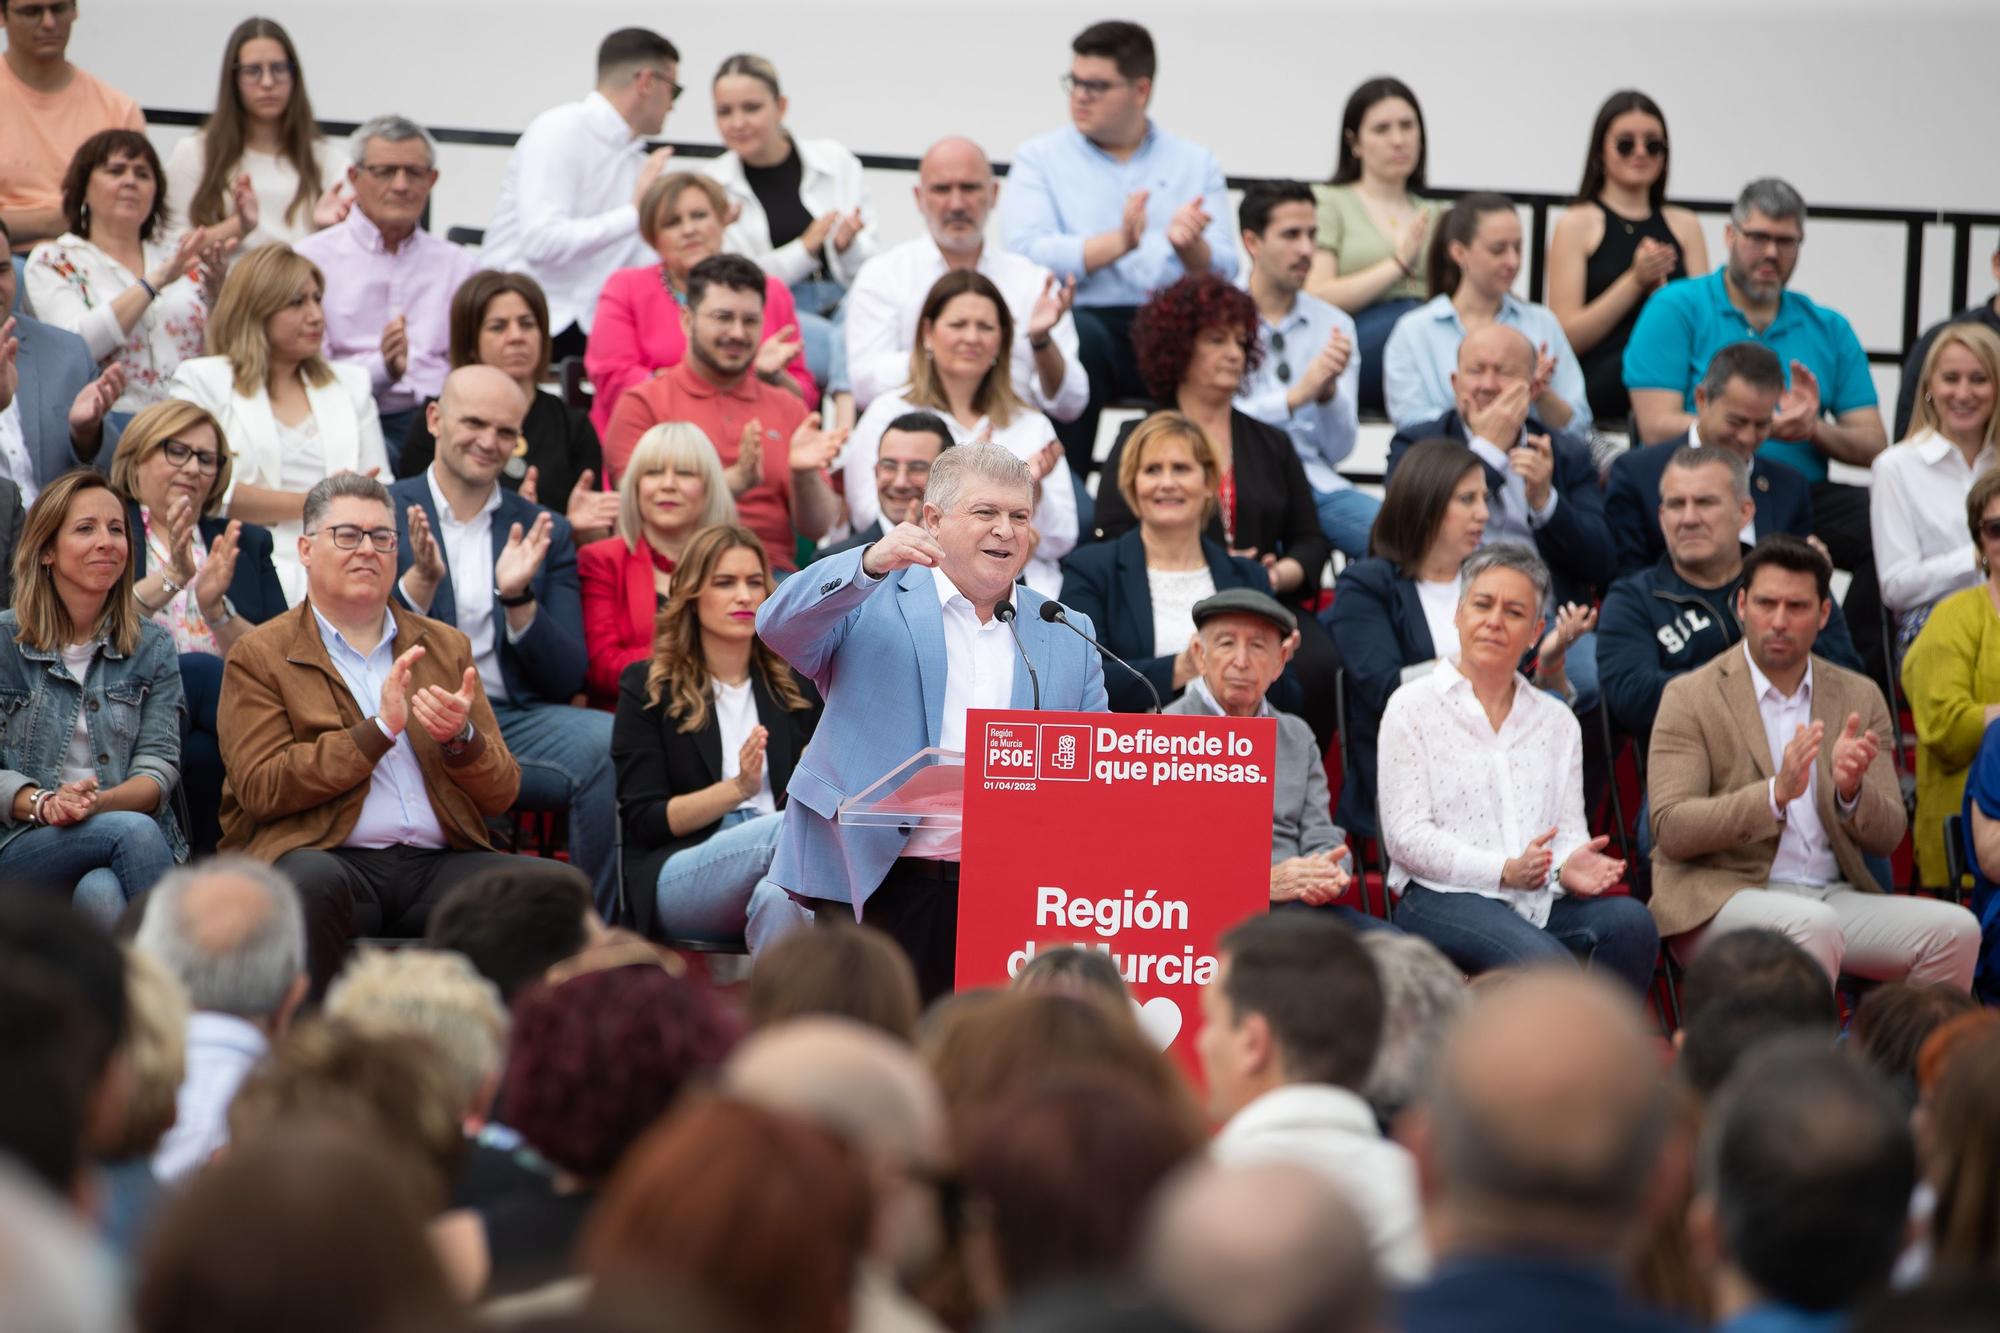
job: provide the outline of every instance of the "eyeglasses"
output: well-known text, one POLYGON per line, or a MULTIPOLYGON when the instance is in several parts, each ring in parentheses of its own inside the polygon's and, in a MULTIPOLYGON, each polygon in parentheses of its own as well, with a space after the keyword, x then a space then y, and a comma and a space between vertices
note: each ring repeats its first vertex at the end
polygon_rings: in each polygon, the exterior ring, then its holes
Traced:
POLYGON ((14 4, 7 6, 8 17, 19 17, 30 25, 38 25, 46 19, 53 18, 59 21, 72 17, 76 9, 75 0, 52 0, 52 2, 36 5, 14 4))
POLYGON ((670 89, 670 102, 676 102, 685 91, 685 86, 674 80, 662 70, 648 68, 645 72, 657 80, 666 84, 670 89))
POLYGON ((365 529, 353 524, 339 524, 316 529, 328 534, 336 548, 350 551, 358 549, 365 537, 376 552, 391 553, 397 549, 397 535, 394 529, 386 527, 365 529))
POLYGON ((1988 541, 2000 541, 2000 519, 1982 519, 1979 525, 1980 533, 1983 540, 1988 541))
POLYGON ((199 472, 213 475, 219 470, 220 458, 218 452, 197 450, 181 441, 169 439, 162 444, 161 451, 176 468, 183 466, 191 459, 195 460, 199 472))
POLYGON ((283 84, 291 82, 298 68, 292 61, 282 60, 268 63, 241 63, 234 66, 235 77, 242 83, 260 86, 268 78, 273 84, 283 84))
MULTIPOLYGON (((1288 361, 1280 359, 1275 367, 1274 374, 1280 383, 1288 385, 1292 374, 1288 361)), ((1275 331, 1271 335, 1270 344, 1271 350, 1282 357, 1286 349, 1285 338, 1283 332, 1275 331)))
POLYGON ((900 475, 908 477, 912 482, 921 483, 926 482, 931 471, 932 463, 924 461, 903 461, 879 459, 875 466, 876 474, 885 479, 891 479, 900 475))
POLYGON ((1767 248, 1773 249, 1780 253, 1791 253, 1797 251, 1802 244, 1803 236, 1782 235, 1764 231, 1739 229, 1736 233, 1738 238, 1752 247, 1760 249, 1767 248))
POLYGON ((430 165, 368 164, 357 164, 357 169, 379 182, 390 183, 400 175, 406 175, 413 184, 425 182, 432 174, 435 169, 430 165))
POLYGON ((1059 78, 1059 85, 1072 96, 1079 96, 1088 102, 1100 99, 1117 87, 1131 86, 1132 80, 1122 78, 1115 80, 1081 79, 1071 74, 1065 74, 1059 78))
POLYGON ((1641 139, 1633 135, 1620 135, 1613 142, 1614 151, 1621 157, 1633 157, 1642 149, 1645 155, 1658 158, 1666 156, 1667 146, 1665 139, 1653 136, 1647 136, 1641 139))

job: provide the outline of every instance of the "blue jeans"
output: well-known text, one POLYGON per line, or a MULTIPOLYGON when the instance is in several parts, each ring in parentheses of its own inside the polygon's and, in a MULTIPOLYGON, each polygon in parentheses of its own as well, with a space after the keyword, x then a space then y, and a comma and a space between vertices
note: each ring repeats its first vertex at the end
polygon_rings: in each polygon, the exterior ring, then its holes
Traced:
POLYGON ((790 288, 796 306, 799 331, 808 365, 823 394, 850 391, 844 328, 844 286, 826 279, 807 279, 790 288))
POLYGON ((525 708, 495 699, 492 704, 503 738, 522 770, 518 805, 533 810, 567 809, 570 861, 591 879, 596 907, 606 920, 615 920, 617 891, 616 812, 615 776, 610 754, 613 717, 602 711, 550 704, 525 708))
POLYGON ((722 817, 720 830, 704 842, 671 855, 662 866, 655 889, 659 935, 671 938, 714 941, 743 936, 752 956, 787 934, 811 924, 813 914, 767 878, 777 844, 783 817, 739 808, 722 817))
POLYGON ((1394 914, 1398 926, 1428 940, 1467 973, 1476 974, 1497 968, 1571 962, 1574 957, 1622 978, 1643 996, 1649 990, 1657 960, 1659 936, 1648 908, 1626 895, 1589 898, 1560 894, 1553 901, 1546 929, 1537 928, 1502 901, 1467 892, 1437 891, 1414 881, 1407 885, 1394 914))
POLYGON ((0 879, 24 880, 71 888, 75 907, 108 928, 116 923, 127 902, 146 891, 175 863, 164 834, 153 816, 128 810, 99 813, 79 824, 66 827, 33 827, 0 847, 0 879))
POLYGON ((1593 631, 1581 636, 1571 645, 1565 656, 1565 673, 1577 696, 1571 711, 1580 716, 1599 706, 1601 694, 1598 660, 1598 641, 1593 631))
POLYGON ((419 406, 380 414, 380 422, 386 455, 390 464, 390 474, 395 476, 395 470, 399 463, 406 439, 414 422, 423 409, 419 406))
POLYGON ((1382 502, 1373 495, 1348 487, 1332 491, 1315 491, 1314 496, 1320 527, 1335 548, 1351 560, 1367 557, 1372 526, 1382 502))
POLYGON ((1383 357, 1387 342, 1397 320, 1424 303, 1417 299, 1406 297, 1381 301, 1365 308, 1354 316, 1356 327, 1355 353, 1360 359, 1360 377, 1357 406, 1363 414, 1385 412, 1383 384, 1383 357))

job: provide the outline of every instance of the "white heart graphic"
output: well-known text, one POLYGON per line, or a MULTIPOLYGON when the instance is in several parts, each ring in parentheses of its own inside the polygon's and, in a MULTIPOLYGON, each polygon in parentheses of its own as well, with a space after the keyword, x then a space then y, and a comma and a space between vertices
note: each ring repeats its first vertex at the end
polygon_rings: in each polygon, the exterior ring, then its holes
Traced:
POLYGON ((1179 1034, 1183 1024, 1183 1015, 1177 1004, 1167 996, 1157 996, 1136 1007, 1139 1025, 1161 1051, 1167 1049, 1179 1034))

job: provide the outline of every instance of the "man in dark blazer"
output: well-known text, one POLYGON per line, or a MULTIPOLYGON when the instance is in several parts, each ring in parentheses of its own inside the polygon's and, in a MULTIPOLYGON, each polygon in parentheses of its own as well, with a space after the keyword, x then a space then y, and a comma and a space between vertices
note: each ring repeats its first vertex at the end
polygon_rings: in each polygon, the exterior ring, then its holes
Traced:
POLYGON ((464 631, 506 744, 521 765, 521 806, 568 811, 570 860, 593 879, 599 911, 612 920, 617 910, 616 803, 609 714, 570 705, 584 687, 586 657, 574 541, 567 520, 498 485, 499 472, 514 452, 528 404, 513 381, 489 366, 467 366, 450 374, 439 399, 426 410, 438 451, 431 468, 390 488, 398 531, 398 599, 409 609, 464 631))
MULTIPOLYGON (((955 444, 950 429, 943 420, 931 412, 915 411, 901 414, 890 422, 879 438, 874 476, 877 515, 873 521, 847 538, 818 550, 815 560, 869 545, 900 523, 920 518, 924 490, 933 464, 940 454, 955 444)), ((858 513, 861 509, 850 500, 850 508, 858 513)))
MULTIPOLYGON (((106 423, 106 414, 124 390, 124 371, 116 364, 100 372, 81 337, 22 314, 7 316, 15 300, 17 281, 12 265, 0 266, 0 415, 14 407, 34 491, 75 466, 93 465, 107 471, 122 426, 106 423)), ((15 471, 14 459, 0 460, 9 476, 15 471)), ((7 237, 4 223, 0 223, 0 240, 7 237)))
POLYGON ((1666 552, 1659 520, 1661 478, 1675 449, 1684 446, 1724 448, 1740 456, 1749 466, 1754 517, 1741 536, 1749 544, 1776 531, 1804 537, 1812 532, 1811 482, 1793 467, 1757 454, 1758 445, 1766 438, 1784 388, 1784 371, 1775 354, 1761 344, 1745 341, 1727 345, 1715 354, 1695 392, 1695 420, 1687 432, 1673 440, 1630 450, 1614 460, 1607 479, 1604 506, 1617 547, 1617 572, 1620 577, 1655 566, 1666 552))

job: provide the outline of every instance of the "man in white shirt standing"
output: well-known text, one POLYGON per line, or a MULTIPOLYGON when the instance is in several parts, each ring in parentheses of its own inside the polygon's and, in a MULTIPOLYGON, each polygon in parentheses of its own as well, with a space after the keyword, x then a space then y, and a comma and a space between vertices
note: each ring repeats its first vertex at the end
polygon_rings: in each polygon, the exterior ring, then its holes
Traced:
POLYGON ((645 153, 641 140, 659 133, 682 88, 676 81, 679 52, 669 40, 647 29, 629 28, 612 32, 599 47, 596 89, 582 101, 553 108, 537 117, 520 138, 509 162, 481 259, 483 268, 529 273, 542 285, 548 300, 555 359, 582 354, 601 288, 617 269, 656 262, 639 234, 637 201, 671 157, 670 147, 645 153))
POLYGON ((1087 406, 1090 382, 1077 357, 1077 333, 1069 311, 1076 283, 1061 283, 1041 264, 986 243, 985 228, 1000 191, 984 150, 966 138, 951 137, 935 142, 922 158, 914 196, 929 233, 883 252, 863 266, 847 294, 848 365, 858 408, 864 409, 875 397, 907 384, 922 306, 933 283, 954 269, 972 268, 994 282, 1006 300, 1016 331, 1010 362, 1015 390, 1025 401, 1055 421, 1073 421, 1087 406))
POLYGON ((1736 613, 1744 628, 1743 645, 1670 682, 1655 720, 1648 766, 1655 887, 1650 906, 1661 932, 1681 958, 1692 957, 1716 933, 1747 928, 1775 929, 1797 942, 1827 973, 1969 989, 1980 941, 1977 919, 1951 902, 1884 894, 1865 858, 1887 856, 1901 840, 1908 821, 1884 737, 1893 723, 1879 690, 1868 678, 1812 654, 1830 615, 1830 563, 1799 537, 1769 536, 1745 560, 1736 613))
POLYGON ((1377 1264, 1385 1277, 1400 1285, 1426 1277, 1429 1267, 1414 1161, 1403 1148, 1384 1139, 1373 1112, 1357 1091, 1372 1067, 1380 1039, 1384 1007, 1382 987, 1371 958, 1346 926, 1318 914, 1284 913, 1252 917, 1225 934, 1218 947, 1222 965, 1203 993, 1203 1026, 1196 1041, 1213 1116, 1225 1123, 1212 1142, 1213 1157, 1224 1165, 1280 1159, 1314 1167, 1335 1182, 1364 1218, 1377 1264))

